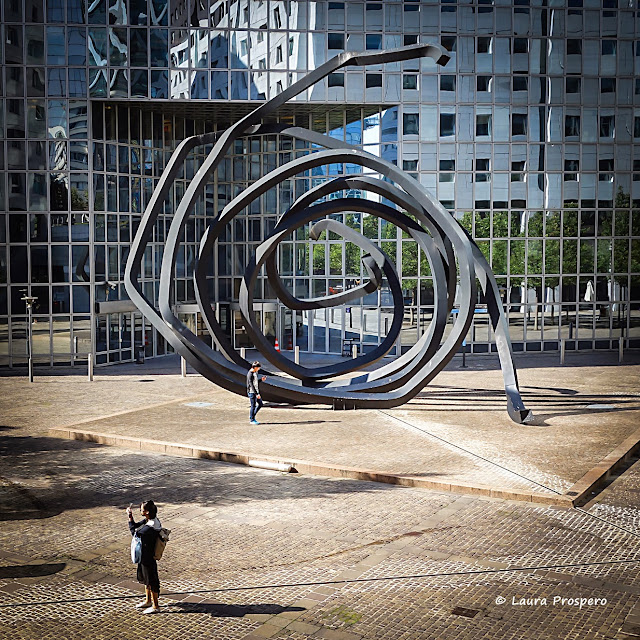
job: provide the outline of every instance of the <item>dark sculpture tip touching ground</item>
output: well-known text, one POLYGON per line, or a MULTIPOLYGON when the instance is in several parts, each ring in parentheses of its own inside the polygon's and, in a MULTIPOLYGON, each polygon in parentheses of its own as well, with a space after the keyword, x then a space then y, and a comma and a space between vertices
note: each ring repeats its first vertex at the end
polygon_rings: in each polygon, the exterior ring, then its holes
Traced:
POLYGON ((481 251, 453 217, 417 181, 391 163, 335 139, 303 128, 261 124, 264 117, 273 114, 280 106, 339 68, 393 62, 427 56, 444 66, 450 58, 438 45, 422 44, 376 53, 342 53, 313 71, 221 133, 195 136, 184 140, 174 151, 142 218, 127 261, 125 283, 128 294, 152 325, 193 368, 216 384, 241 395, 245 395, 245 374, 250 364, 238 355, 214 315, 206 281, 206 267, 215 243, 227 224, 254 200, 285 179, 325 164, 347 162, 368 169, 381 176, 340 177, 326 182, 300 197, 280 218, 272 234, 257 249, 246 268, 239 299, 243 323, 252 342, 276 369, 262 386, 262 394, 267 400, 298 404, 328 404, 336 408, 387 408, 400 405, 411 399, 443 369, 459 349, 472 323, 478 281, 485 295, 502 368, 509 416, 519 424, 532 421, 532 413, 524 407, 518 388, 507 325, 494 276, 481 251), (280 300, 290 309, 311 310, 342 304, 377 290, 386 276, 394 303, 393 320, 386 339, 372 351, 353 360, 313 369, 300 366, 276 351, 257 326, 252 312, 254 284, 263 265, 280 300), (288 135, 325 149, 293 160, 263 176, 229 202, 204 233, 194 273, 195 291, 200 310, 218 350, 212 349, 174 316, 170 299, 176 257, 187 219, 224 155, 237 137, 269 133, 288 135), (351 210, 382 218, 404 230, 425 253, 433 275, 434 313, 428 329, 408 351, 376 370, 344 380, 327 380, 357 370, 384 357, 396 345, 404 313, 401 285, 392 261, 373 242, 349 227, 325 216, 351 210), (362 263, 369 279, 358 287, 338 294, 302 300, 291 295, 280 278, 276 262, 277 245, 296 229, 317 220, 311 229, 312 238, 329 229, 365 251, 362 263), (156 220, 186 157, 196 146, 214 145, 178 204, 167 235, 161 269, 158 310, 143 294, 139 279, 141 262, 156 220), (342 197, 323 201, 325 197, 350 189, 359 189, 381 195, 381 202, 342 197), (456 297, 461 301, 453 327, 445 339, 445 327, 456 297))

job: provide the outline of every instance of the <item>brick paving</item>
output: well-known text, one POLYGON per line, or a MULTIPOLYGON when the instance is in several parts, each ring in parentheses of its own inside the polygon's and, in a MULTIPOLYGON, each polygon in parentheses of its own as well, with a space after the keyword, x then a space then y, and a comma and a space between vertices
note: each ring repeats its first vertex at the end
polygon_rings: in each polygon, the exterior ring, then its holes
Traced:
MULTIPOLYGON (((583 509, 569 509, 415 489, 344 479, 280 473, 211 461, 175 457, 46 437, 46 428, 87 420, 115 424, 129 420, 138 428, 173 429, 174 439, 188 437, 193 415, 203 415, 200 432, 233 443, 233 414, 245 410, 195 375, 184 379, 156 364, 155 369, 118 367, 91 384, 78 377, 42 376, 34 386, 17 377, 0 380, 3 427, 0 431, 0 638, 76 639, 181 638, 251 639, 262 638, 361 640, 506 638, 623 640, 638 637, 640 576, 640 462, 635 463, 583 509), (173 534, 160 566, 162 614, 148 621, 134 607, 141 594, 130 559, 125 507, 150 496, 160 504, 159 516, 173 534), (186 407, 182 423, 174 422, 192 398, 214 400, 213 407, 186 407), (166 414, 169 427, 158 422, 166 414)), ((594 366, 566 368, 562 384, 576 392, 573 396, 555 391, 539 401, 546 426, 523 428, 505 424, 491 392, 492 370, 481 378, 488 405, 476 425, 444 393, 388 413, 377 422, 378 443, 349 416, 315 408, 283 411, 293 417, 268 424, 254 436, 238 421, 237 440, 253 446, 290 447, 308 459, 314 433, 331 461, 350 454, 378 466, 406 461, 406 468, 426 472, 458 463, 466 477, 491 473, 491 481, 507 482, 510 475, 562 488, 575 481, 592 460, 600 460, 637 426, 637 377, 606 402, 624 410, 594 413, 585 406, 614 393, 615 376, 637 372, 633 366, 599 375, 594 366), (321 416, 324 424, 305 425, 294 417, 321 416), (404 438, 416 451, 393 449, 393 441, 404 438), (451 445, 417 432, 420 428, 449 441, 451 445)), ((544 368, 520 371, 522 385, 539 386, 544 368)), ((461 390, 461 371, 444 372, 461 390)))

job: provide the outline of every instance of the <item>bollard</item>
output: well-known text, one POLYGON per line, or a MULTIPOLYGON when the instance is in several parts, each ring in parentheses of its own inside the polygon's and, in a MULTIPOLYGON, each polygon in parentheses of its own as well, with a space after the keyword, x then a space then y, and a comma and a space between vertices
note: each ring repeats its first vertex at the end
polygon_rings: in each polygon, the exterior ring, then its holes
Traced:
POLYGON ((352 358, 355 359, 358 357, 358 348, 357 344, 353 344, 352 347, 352 358))
POLYGON ((28 374, 29 382, 32 383, 34 382, 33 361, 33 359, 31 355, 29 355, 28 362, 28 374))
POLYGON ((88 381, 93 381, 94 377, 94 373, 93 369, 94 367, 93 358, 93 354, 88 352, 87 356, 88 360, 87 359, 88 367, 88 381))
POLYGON ((624 339, 625 338, 621 337, 620 336, 619 343, 619 352, 618 356, 619 360, 619 363, 623 363, 624 340, 624 339))
POLYGON ((245 347, 241 347, 240 350, 240 355, 242 359, 246 359, 246 349, 245 347))
POLYGON ((560 364, 564 366, 565 360, 565 354, 566 344, 565 339, 560 339, 560 364))
POLYGON ((299 364, 300 362, 300 347, 297 345, 296 344, 294 354, 294 358, 295 364, 299 364))
POLYGON ((181 356, 181 377, 186 378, 187 374, 187 364, 185 359, 181 356))

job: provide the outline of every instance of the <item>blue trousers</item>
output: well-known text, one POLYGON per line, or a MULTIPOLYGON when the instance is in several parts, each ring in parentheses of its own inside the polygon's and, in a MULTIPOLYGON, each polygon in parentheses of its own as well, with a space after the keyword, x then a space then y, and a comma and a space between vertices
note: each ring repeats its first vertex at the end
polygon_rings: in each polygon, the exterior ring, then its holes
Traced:
POLYGON ((257 397, 257 394, 253 393, 248 394, 250 401, 250 421, 255 420, 257 414, 260 409, 263 405, 262 399, 257 397))

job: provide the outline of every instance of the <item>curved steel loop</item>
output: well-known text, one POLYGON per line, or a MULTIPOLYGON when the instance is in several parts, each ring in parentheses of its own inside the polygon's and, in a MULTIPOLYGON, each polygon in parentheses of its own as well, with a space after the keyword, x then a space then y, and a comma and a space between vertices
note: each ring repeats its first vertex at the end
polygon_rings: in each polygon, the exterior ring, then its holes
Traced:
MULTIPOLYGON (((379 382, 376 387, 378 391, 396 389, 402 382, 419 375, 420 369, 433 354, 438 347, 446 324, 447 307, 446 294, 438 281, 444 278, 444 271, 440 262, 432 259, 436 252, 433 240, 425 233, 416 229, 417 225, 412 219, 386 205, 362 199, 346 198, 324 202, 309 208, 313 220, 322 215, 329 215, 345 210, 357 211, 385 219, 411 235, 426 255, 432 267, 434 275, 434 291, 438 301, 435 310, 435 316, 427 331, 408 352, 377 370, 350 380, 350 390, 371 389, 373 381, 385 378, 384 383, 379 382)), ((278 295, 284 288, 276 273, 274 277, 270 276, 270 282, 278 295)), ((394 322, 401 319, 399 305, 394 296, 394 322)), ((380 354, 374 351, 369 354, 369 358, 379 359, 380 354)), ((341 373, 362 367, 354 366, 350 369, 340 369, 341 373)), ((335 382, 328 386, 336 386, 341 383, 335 382)))
MULTIPOLYGON (((466 272, 468 279, 471 275, 471 262, 475 268, 475 262, 468 237, 464 231, 438 203, 432 203, 423 191, 416 189, 413 179, 405 178, 395 166, 381 159, 362 154, 358 159, 349 156, 350 149, 333 154, 326 152, 319 152, 292 162, 280 168, 280 180, 288 177, 295 172, 312 168, 311 164, 317 165, 330 158, 333 162, 349 160, 385 174, 400 183, 418 202, 422 209, 416 213, 422 223, 428 224, 432 215, 427 215, 429 209, 437 214, 439 226, 443 227, 443 233, 460 246, 455 247, 461 266, 466 272), (290 168, 297 163, 298 167, 290 168)), ((433 360, 420 373, 426 376, 423 385, 435 376, 448 362, 466 334, 471 321, 471 310, 462 308, 458 320, 444 345, 433 360)), ((256 195, 256 191, 271 187, 267 184, 271 176, 267 176, 255 183, 239 196, 240 202, 233 202, 228 205, 226 212, 230 219, 235 213, 233 209, 242 210, 256 195)), ((469 293, 463 292, 463 299, 473 299, 475 295, 475 278, 470 282, 463 277, 463 286, 469 293)), ((206 245, 216 234, 208 234, 201 247, 201 254, 208 250, 206 245)), ((498 350, 503 362, 505 354, 504 345, 498 343, 498 350)), ((406 383, 397 390, 396 396, 406 390, 406 383)), ((509 378, 509 367, 503 367, 505 379, 509 378)), ((348 391, 356 391, 352 381, 348 391)), ((507 357, 510 362, 510 354, 507 349, 507 357)), ((500 304, 498 311, 502 313, 500 304)), ((418 392, 414 388, 413 395, 418 392)))
MULTIPOLYGON (((208 156, 188 186, 177 208, 168 232, 161 267, 158 303, 161 316, 166 323, 189 350, 194 336, 173 314, 170 303, 170 295, 179 244, 186 221, 201 194, 205 184, 235 139, 244 133, 254 133, 262 118, 273 112, 279 107, 326 76, 344 66, 357 66, 399 61, 426 56, 431 57, 439 64, 447 64, 449 57, 440 46, 428 44, 419 44, 378 53, 367 53, 345 52, 333 58, 305 76, 272 99, 244 117, 220 135, 208 156)), ((200 350, 204 343, 199 341, 200 350)))
MULTIPOLYGON (((405 191, 419 206, 415 213, 419 223, 429 226, 434 219, 452 244, 458 261, 460 284, 463 299, 475 299, 475 290, 476 286, 471 247, 463 229, 440 204, 430 199, 415 180, 406 175, 394 165, 378 157, 365 153, 349 149, 342 149, 334 151, 321 151, 293 160, 254 182, 224 208, 219 218, 209 228, 201 246, 200 255, 207 254, 211 248, 211 244, 229 221, 256 198, 279 182, 300 172, 330 163, 345 162, 359 165, 385 175, 402 187, 405 191)), ((461 308, 458 316, 458 320, 446 340, 444 347, 435 354, 429 366, 428 376, 432 377, 444 367, 460 346, 470 326, 472 319, 472 311, 467 308, 461 308)), ((200 294, 204 307, 210 306, 206 291, 201 290, 200 294)))
MULTIPOLYGON (((178 206, 168 231, 161 267, 158 303, 160 315, 169 330, 159 322, 154 325, 176 350, 186 358, 194 356, 192 347, 201 352, 207 352, 208 346, 179 321, 172 312, 170 298, 172 282, 180 239, 187 219, 207 181, 235 139, 241 135, 259 133, 259 123, 263 118, 331 73, 344 66, 358 66, 413 59, 417 57, 430 57, 443 66, 450 60, 444 49, 438 45, 418 44, 378 53, 344 52, 328 61, 249 114, 220 134, 211 134, 211 140, 216 140, 212 150, 192 180, 178 206), (175 344, 176 338, 181 342, 180 347, 175 344)), ((158 315, 154 308, 146 302, 135 277, 125 278, 125 287, 134 302, 140 301, 145 307, 146 312, 158 315)), ((162 201, 150 203, 145 213, 149 212, 148 220, 143 219, 146 230, 150 220, 155 221, 162 205, 162 201)), ((208 314, 207 323, 217 343, 227 346, 221 338, 221 331, 216 330, 212 314, 208 314)), ((165 181, 173 181, 177 172, 165 170, 161 179, 162 187, 169 187, 165 181)), ((228 360, 247 366, 247 362, 225 350, 228 360)), ((175 158, 182 164, 187 153, 175 158)))
MULTIPOLYGON (((253 317, 253 292, 260 268, 275 250, 284 235, 323 215, 325 211, 317 211, 323 205, 317 205, 288 216, 288 224, 285 231, 276 232, 258 247, 255 255, 250 261, 241 284, 239 299, 244 325, 251 339, 268 361, 286 373, 303 380, 304 384, 308 384, 312 381, 349 373, 377 361, 389 352, 394 345, 401 329, 403 317, 402 291, 395 268, 386 255, 369 240, 354 230, 333 220, 325 220, 318 222, 338 230, 349 241, 368 251, 380 270, 387 276, 394 303, 394 315, 391 328, 384 341, 370 352, 354 360, 333 364, 327 367, 316 367, 312 369, 296 364, 278 352, 274 348, 261 332, 253 317)), ((315 299, 307 309, 316 309, 326 306, 318 303, 328 299, 315 299)), ((343 201, 337 200, 329 202, 333 207, 340 208, 343 201)))
MULTIPOLYGON (((126 266, 125 285, 130 297, 159 332, 200 373, 226 389, 245 395, 244 377, 248 363, 237 354, 215 318, 206 285, 206 259, 223 227, 254 198, 287 177, 321 164, 350 162, 385 175, 385 182, 369 176, 345 179, 343 184, 372 191, 407 211, 415 220, 384 204, 359 200, 357 205, 347 198, 313 205, 322 189, 306 193, 280 219, 275 231, 258 249, 244 276, 240 303, 256 344, 261 344, 261 334, 252 322, 252 284, 265 261, 269 272, 273 261, 274 281, 284 287, 275 268, 275 247, 290 231, 290 226, 299 220, 304 224, 345 206, 391 220, 413 237, 428 257, 434 279, 435 313, 429 328, 411 349, 383 367, 352 379, 323 382, 319 379, 337 375, 338 368, 293 379, 273 374, 263 386, 264 398, 295 403, 329 403, 359 407, 394 407, 414 397, 455 355, 472 322, 477 277, 485 293, 502 367, 510 418, 521 423, 532 418, 520 399, 505 318, 495 279, 481 251, 448 212, 413 179, 393 165, 327 136, 294 127, 258 124, 265 116, 330 73, 344 66, 376 64, 430 55, 440 65, 449 61, 442 48, 432 45, 417 45, 379 53, 341 53, 219 134, 191 137, 180 144, 170 159, 142 219, 126 266), (199 196, 233 141, 241 136, 276 130, 329 149, 290 162, 260 179, 231 201, 203 236, 194 274, 196 296, 206 323, 220 352, 212 349, 175 318, 169 302, 178 247, 184 226, 199 196), (159 314, 143 294, 138 280, 142 257, 169 189, 188 153, 196 146, 213 143, 213 148, 187 188, 169 228, 160 273, 159 314), (453 306, 458 276, 462 303, 452 331, 444 338, 445 319, 453 306)), ((401 288, 392 262, 381 252, 369 251, 363 262, 370 279, 357 293, 368 293, 379 286, 383 272, 391 284, 394 275, 396 296, 401 300, 401 288)), ((297 303, 323 306, 345 302, 353 292, 297 303)), ((370 241, 354 231, 359 246, 370 241)), ((322 222, 313 229, 330 228, 322 222)), ((354 230, 336 227, 343 234, 354 230)), ((394 313, 394 324, 399 319, 403 315, 394 313)))
MULTIPOLYGON (((430 340, 435 338, 436 329, 438 333, 438 343, 442 334, 447 315, 453 306, 456 287, 455 259, 451 245, 436 224, 429 220, 426 225, 439 251, 427 250, 418 242, 425 253, 434 277, 434 294, 436 302, 436 313, 446 308, 446 314, 437 313, 428 330, 430 340), (447 282, 447 294, 446 305, 440 297, 442 291, 440 282, 447 282), (450 270, 448 264, 454 265, 450 270)), ((302 195, 291 207, 289 211, 296 210, 339 190, 358 189, 372 191, 412 214, 424 213, 407 194, 388 182, 369 176, 363 177, 339 177, 321 184, 302 195)), ((268 278, 277 295, 287 306, 291 306, 293 298, 282 284, 275 264, 275 255, 271 254, 267 260, 266 267, 268 278)), ((391 363, 371 374, 372 379, 386 376, 407 364, 421 349, 423 343, 419 341, 414 347, 391 363)), ((409 217, 401 218, 407 226, 402 228, 417 241, 417 234, 423 234, 424 229, 409 217)), ((422 243, 432 243, 431 237, 426 237, 422 243)), ((397 216, 389 221, 395 224, 397 216)))

